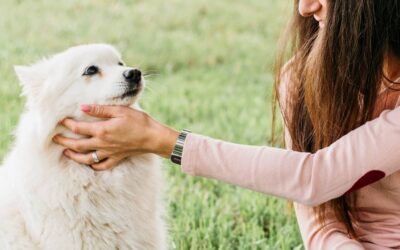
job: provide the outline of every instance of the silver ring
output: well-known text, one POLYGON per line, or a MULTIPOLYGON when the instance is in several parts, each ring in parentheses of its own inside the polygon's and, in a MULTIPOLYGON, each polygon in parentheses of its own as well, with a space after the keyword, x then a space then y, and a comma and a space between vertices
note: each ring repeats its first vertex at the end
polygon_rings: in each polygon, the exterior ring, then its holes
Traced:
POLYGON ((95 163, 99 163, 100 161, 96 152, 97 151, 95 151, 91 153, 92 158, 95 163))

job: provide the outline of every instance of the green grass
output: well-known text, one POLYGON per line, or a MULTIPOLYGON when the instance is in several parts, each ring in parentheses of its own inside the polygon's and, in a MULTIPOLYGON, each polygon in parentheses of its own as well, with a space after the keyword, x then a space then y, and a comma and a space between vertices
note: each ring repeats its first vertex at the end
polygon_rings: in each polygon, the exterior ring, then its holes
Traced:
MULTIPOLYGON (((266 144, 270 138, 271 118, 270 103, 273 78, 272 71, 275 50, 278 38, 290 14, 292 1, 258 0, 155 0, 117 1, 95 0, 88 1, 68 0, 40 0, 36 1, 12 0, 2 0, 0 4, 0 77, 0 160, 4 157, 12 142, 12 132, 23 109, 24 100, 19 97, 20 90, 12 67, 16 64, 27 64, 76 44, 99 42, 106 42, 115 45, 122 53, 128 65, 138 65, 148 73, 149 87, 141 105, 157 119, 177 129, 189 128, 195 132, 234 142, 258 145, 266 144)), ((165 162, 166 180, 165 198, 168 208, 171 249, 301 249, 302 245, 293 213, 285 201, 202 178, 196 178, 183 174, 177 166, 165 162)))

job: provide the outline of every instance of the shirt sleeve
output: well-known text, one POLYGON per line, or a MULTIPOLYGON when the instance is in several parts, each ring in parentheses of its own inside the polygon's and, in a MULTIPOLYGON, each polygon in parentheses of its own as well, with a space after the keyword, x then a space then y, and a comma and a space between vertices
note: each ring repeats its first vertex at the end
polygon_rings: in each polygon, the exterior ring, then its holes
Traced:
POLYGON ((189 134, 185 142, 182 159, 182 170, 188 174, 212 178, 263 193, 288 199, 306 205, 315 206, 367 185, 395 172, 400 170, 400 108, 383 111, 379 117, 363 125, 347 134, 329 146, 314 153, 301 152, 265 146, 254 146, 235 144, 196 134, 189 134))

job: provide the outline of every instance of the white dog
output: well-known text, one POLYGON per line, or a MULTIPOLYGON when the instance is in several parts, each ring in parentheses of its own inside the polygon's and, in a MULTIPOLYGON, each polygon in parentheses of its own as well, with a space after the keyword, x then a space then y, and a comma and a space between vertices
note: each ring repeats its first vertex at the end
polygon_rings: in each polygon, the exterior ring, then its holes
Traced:
POLYGON ((138 107, 136 103, 143 89, 144 81, 139 70, 127 67, 122 64, 120 55, 112 46, 101 44, 76 46, 52 57, 28 67, 16 66, 16 72, 23 87, 23 93, 27 98, 26 110, 20 119, 13 148, 0 169, 0 249, 23 250, 38 249, 42 250, 107 249, 166 249, 166 232, 163 220, 163 209, 160 198, 161 172, 159 159, 154 155, 148 154, 127 159, 110 171, 97 172, 86 166, 77 164, 62 155, 62 147, 53 143, 51 138, 56 134, 61 133, 69 137, 74 136, 58 125, 59 121, 66 117, 88 121, 94 120, 79 110, 80 105, 92 103, 138 107))

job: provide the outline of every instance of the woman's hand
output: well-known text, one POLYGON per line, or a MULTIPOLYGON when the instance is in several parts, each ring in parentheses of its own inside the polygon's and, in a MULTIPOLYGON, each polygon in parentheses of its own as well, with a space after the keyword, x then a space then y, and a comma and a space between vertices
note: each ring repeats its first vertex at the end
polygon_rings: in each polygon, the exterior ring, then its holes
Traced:
POLYGON ((58 135, 53 138, 53 141, 68 148, 63 152, 66 156, 77 162, 88 165, 97 170, 103 170, 111 168, 115 166, 122 160, 130 156, 142 153, 154 153, 164 157, 169 157, 180 133, 158 122, 145 113, 128 107, 117 106, 83 105, 80 110, 92 116, 102 118, 107 118, 108 120, 96 122, 80 122, 69 119, 62 120, 62 124, 74 133, 89 136, 89 138, 83 139, 74 139, 68 138, 58 135), (95 164, 91 154, 95 150, 100 162, 95 164))

